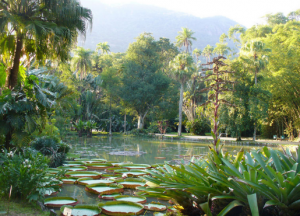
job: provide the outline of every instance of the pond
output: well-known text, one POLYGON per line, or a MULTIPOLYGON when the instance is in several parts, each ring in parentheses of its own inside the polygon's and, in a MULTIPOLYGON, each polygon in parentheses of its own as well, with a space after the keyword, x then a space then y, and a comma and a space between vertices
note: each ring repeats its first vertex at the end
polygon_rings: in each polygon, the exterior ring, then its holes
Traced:
MULTIPOLYGON (((137 164, 149 164, 151 165, 164 163, 166 161, 173 163, 180 163, 183 159, 186 161, 190 160, 192 156, 198 157, 207 155, 210 143, 204 143, 194 142, 190 140, 186 141, 173 140, 164 140, 156 138, 137 138, 120 136, 120 137, 96 136, 92 138, 88 138, 68 137, 67 141, 72 147, 71 152, 73 157, 88 159, 86 160, 98 158, 113 162, 125 162, 137 164)), ((85 185, 62 184, 61 192, 54 196, 64 197, 65 196, 77 198, 80 204, 95 204, 106 201, 98 198, 98 195, 85 191, 85 185)), ((261 146, 252 146, 230 145, 226 144, 223 149, 225 151, 234 154, 242 148, 249 150, 253 148, 261 148, 261 146)), ((166 205, 169 205, 167 201, 158 200, 154 198, 147 198, 147 203, 154 201, 158 201, 166 205)), ((129 189, 125 189, 123 195, 134 195, 135 190, 129 189)), ((289 146, 293 152, 296 146, 289 146)), ((147 212, 146 215, 152 215, 152 212, 147 212)), ((281 147, 272 147, 276 149, 281 147)))

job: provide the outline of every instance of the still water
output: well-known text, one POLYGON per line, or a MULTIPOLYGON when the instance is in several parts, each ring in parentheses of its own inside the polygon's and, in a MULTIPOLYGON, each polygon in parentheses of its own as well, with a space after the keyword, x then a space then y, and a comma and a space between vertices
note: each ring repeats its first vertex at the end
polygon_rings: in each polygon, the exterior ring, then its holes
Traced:
MULTIPOLYGON (((204 156, 208 154, 210 142, 202 143, 190 141, 178 141, 164 140, 152 138, 113 137, 103 136, 98 136, 91 138, 68 137, 65 141, 73 147, 70 151, 74 157, 91 159, 94 158, 102 158, 108 161, 123 162, 130 162, 140 164, 149 164, 151 165, 159 163, 164 163, 165 161, 174 162, 183 159, 189 160, 193 156, 204 156)), ((100 199, 94 194, 85 191, 85 186, 79 185, 72 185, 64 184, 62 187, 61 192, 54 196, 69 196, 78 199, 79 204, 95 204, 106 201, 100 199)), ((225 144, 223 151, 234 154, 242 148, 247 151, 247 150, 261 148, 261 146, 252 146, 230 145, 225 144)), ((167 201, 158 200, 154 198, 147 198, 147 203, 154 201, 158 201, 166 205, 168 205, 167 201)), ((135 190, 126 189, 123 195, 134 195, 135 190)), ((293 152, 296 146, 288 146, 293 152)), ((147 212, 146 215, 152 215, 152 212, 147 212)), ((272 147, 276 149, 280 147, 272 147)))

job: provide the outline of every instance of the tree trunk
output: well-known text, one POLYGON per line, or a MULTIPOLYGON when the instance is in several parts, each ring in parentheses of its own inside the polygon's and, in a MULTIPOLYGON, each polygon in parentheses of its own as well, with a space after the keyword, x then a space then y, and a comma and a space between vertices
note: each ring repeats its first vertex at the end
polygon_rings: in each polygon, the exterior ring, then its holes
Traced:
POLYGON ((254 124, 254 130, 253 137, 253 141, 256 141, 256 129, 257 131, 256 121, 254 124))
POLYGON ((124 133, 126 133, 126 113, 125 111, 124 120, 124 133))
POLYGON ((110 122, 109 135, 112 136, 112 124, 111 111, 111 96, 110 99, 110 122))
POLYGON ((143 129, 144 125, 144 118, 141 114, 138 118, 138 129, 143 129))
POLYGON ((182 132, 182 113, 183 97, 183 83, 181 83, 180 94, 179 109, 179 119, 178 132, 178 136, 181 136, 182 132))
POLYGON ((257 76, 258 70, 256 66, 255 75, 255 85, 257 85, 257 76))
POLYGON ((9 74, 8 74, 6 82, 6 86, 11 89, 15 87, 17 85, 18 81, 18 77, 20 62, 21 52, 23 43, 23 39, 21 34, 18 33, 17 36, 17 42, 15 51, 14 56, 13 65, 11 69, 9 74))
POLYGON ((12 136, 12 131, 10 131, 7 135, 6 133, 5 140, 5 147, 7 151, 10 149, 11 145, 10 142, 11 144, 12 136))

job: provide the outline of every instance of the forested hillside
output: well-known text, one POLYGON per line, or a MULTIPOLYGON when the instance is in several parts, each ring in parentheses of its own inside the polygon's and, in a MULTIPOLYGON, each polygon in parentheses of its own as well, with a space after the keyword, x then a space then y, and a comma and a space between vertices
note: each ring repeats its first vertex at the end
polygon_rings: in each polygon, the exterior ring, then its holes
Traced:
POLYGON ((197 39, 194 43, 193 48, 199 48, 203 49, 207 44, 213 45, 218 42, 221 34, 228 31, 229 28, 237 24, 237 22, 221 16, 216 17, 202 18, 197 17, 178 12, 170 11, 166 9, 152 6, 135 4, 129 4, 121 6, 109 6, 96 1, 86 0, 81 3, 86 7, 91 8, 93 15, 93 27, 92 32, 87 32, 86 39, 81 38, 78 45, 94 50, 97 43, 107 41, 111 48, 111 52, 124 52, 127 50, 129 43, 133 43, 135 38, 142 32, 151 32, 155 38, 164 37, 169 38, 173 42, 175 41, 175 37, 182 27, 186 27, 193 30, 197 39))

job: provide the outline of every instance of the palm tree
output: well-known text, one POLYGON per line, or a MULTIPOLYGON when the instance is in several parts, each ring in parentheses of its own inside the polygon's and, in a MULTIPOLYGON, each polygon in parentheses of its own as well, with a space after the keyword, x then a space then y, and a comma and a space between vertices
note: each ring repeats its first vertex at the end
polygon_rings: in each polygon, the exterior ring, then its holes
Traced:
POLYGON ((72 63, 73 68, 79 72, 80 72, 80 80, 81 80, 85 77, 86 77, 88 70, 89 72, 92 68, 92 61, 91 57, 93 52, 90 50, 89 49, 87 50, 81 47, 77 47, 77 48, 78 49, 74 50, 74 54, 75 54, 71 61, 72 63))
POLYGON ((101 54, 108 54, 110 51, 110 47, 107 42, 103 42, 102 44, 101 42, 97 44, 96 51, 97 53, 99 50, 103 53, 101 54))
POLYGON ((191 76, 196 70, 196 68, 194 64, 192 56, 191 56, 187 53, 179 53, 170 63, 170 67, 172 71, 172 74, 175 79, 180 82, 181 86, 180 91, 179 112, 179 119, 178 136, 181 136, 182 126, 182 114, 183 94, 184 86, 187 80, 191 78, 191 76))
POLYGON ((215 48, 209 45, 207 45, 203 50, 202 54, 206 57, 207 63, 210 62, 210 57, 212 56, 214 49, 215 48))
POLYGON ((220 56, 228 55, 230 50, 230 49, 227 45, 227 43, 216 43, 216 47, 214 49, 213 53, 214 53, 220 56))
POLYGON ((176 47, 177 45, 180 49, 183 45, 184 46, 186 50, 184 50, 188 53, 191 48, 192 45, 192 41, 197 39, 194 37, 193 36, 194 32, 187 28, 182 28, 182 31, 178 32, 178 36, 176 36, 176 47))
POLYGON ((267 55, 264 54, 272 51, 271 50, 271 49, 266 48, 266 46, 262 41, 258 40, 252 40, 248 42, 242 47, 242 51, 251 56, 253 60, 253 64, 255 68, 255 85, 257 85, 257 73, 262 69, 265 67, 266 59, 267 59, 267 55))
POLYGON ((28 53, 34 53, 37 60, 43 59, 47 56, 57 56, 64 60, 67 58, 71 45, 77 38, 77 32, 85 33, 87 28, 86 21, 90 21, 91 24, 92 16, 91 10, 81 7, 80 3, 76 0, 42 0, 38 1, 34 0, 0 0, 0 32, 5 32, 14 39, 15 46, 12 58, 13 59, 12 63, 9 67, 6 84, 7 87, 12 88, 16 86, 18 82, 18 76, 19 72, 20 60, 24 55, 25 59, 24 51, 28 53))
POLYGON ((198 60, 202 53, 202 51, 201 50, 196 48, 196 49, 193 50, 193 54, 195 55, 196 59, 196 65, 198 62, 198 60))

